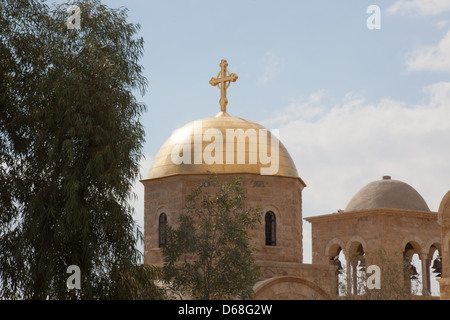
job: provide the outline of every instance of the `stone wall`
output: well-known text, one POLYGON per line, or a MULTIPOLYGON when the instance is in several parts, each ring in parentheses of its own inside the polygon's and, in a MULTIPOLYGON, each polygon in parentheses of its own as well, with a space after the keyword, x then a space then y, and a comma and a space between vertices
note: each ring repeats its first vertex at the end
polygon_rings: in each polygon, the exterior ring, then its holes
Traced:
MULTIPOLYGON (((302 233, 301 192, 304 187, 300 179, 275 176, 264 176, 253 174, 221 174, 220 179, 230 180, 238 176, 242 177, 243 189, 247 197, 246 203, 247 207, 260 207, 263 211, 262 221, 255 230, 250 230, 249 235, 251 239, 251 244, 256 247, 255 257, 256 261, 269 261, 302 262, 302 233), (276 246, 265 246, 265 235, 264 214, 268 211, 274 212, 276 217, 276 231, 277 241, 276 246)), ((144 262, 150 264, 162 264, 161 250, 158 246, 158 217, 163 212, 167 215, 169 224, 176 226, 177 218, 185 204, 186 198, 208 175, 177 175, 155 179, 143 180, 145 191, 144 220, 144 262)))
POLYGON ((450 191, 448 191, 442 200, 439 207, 438 220, 441 227, 442 247, 442 278, 439 282, 440 288, 440 295, 442 300, 450 300, 450 191))
POLYGON ((391 209, 376 209, 358 212, 346 212, 307 218, 305 219, 311 223, 312 235, 312 263, 329 263, 329 250, 334 246, 341 246, 345 253, 349 252, 352 243, 361 243, 366 252, 383 249, 387 252, 403 252, 407 243, 411 242, 419 254, 427 255, 432 244, 441 245, 440 228, 437 222, 437 212, 422 212, 391 209))
MULTIPOLYGON (((354 256, 360 254, 356 251, 361 244, 366 258, 366 266, 374 264, 380 267, 385 276, 381 278, 383 288, 385 281, 404 283, 403 266, 403 254, 408 243, 413 248, 408 251, 410 256, 415 253, 419 255, 422 265, 422 280, 424 292, 429 292, 430 280, 429 268, 434 250, 441 250, 440 226, 437 221, 437 212, 414 211, 394 209, 373 209, 362 211, 344 212, 314 217, 306 218, 311 224, 312 234, 312 263, 333 264, 331 258, 337 254, 340 247, 343 251, 347 264, 352 263, 356 267, 354 256), (388 263, 390 269, 397 268, 397 272, 392 275, 387 276, 385 267, 388 263)), ((350 279, 350 272, 356 272, 347 267, 347 278, 350 279)))

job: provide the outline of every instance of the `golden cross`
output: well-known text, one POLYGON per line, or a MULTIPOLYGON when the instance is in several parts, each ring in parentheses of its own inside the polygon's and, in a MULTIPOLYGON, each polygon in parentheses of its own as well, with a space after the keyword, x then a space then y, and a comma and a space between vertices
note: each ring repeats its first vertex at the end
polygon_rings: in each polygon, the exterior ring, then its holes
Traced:
POLYGON ((226 107, 228 103, 228 100, 226 96, 226 91, 229 86, 231 82, 235 82, 238 78, 238 76, 234 73, 230 74, 228 70, 227 69, 228 64, 227 61, 222 59, 220 64, 221 70, 216 78, 213 77, 209 82, 212 86, 216 86, 217 85, 221 91, 221 97, 219 101, 219 102, 221 106, 221 112, 227 113, 226 112, 226 107))

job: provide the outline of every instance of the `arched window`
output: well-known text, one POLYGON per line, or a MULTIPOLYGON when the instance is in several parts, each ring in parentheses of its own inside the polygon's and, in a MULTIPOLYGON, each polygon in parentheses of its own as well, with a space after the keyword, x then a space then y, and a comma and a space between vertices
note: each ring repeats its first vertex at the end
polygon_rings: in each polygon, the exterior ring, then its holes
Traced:
POLYGON ((161 213, 159 217, 159 248, 163 248, 165 246, 167 238, 167 216, 165 213, 161 213))
POLYGON ((442 277, 442 257, 439 250, 433 244, 432 247, 432 251, 434 248, 434 252, 430 255, 432 257, 430 263, 430 265, 427 271, 428 290, 432 296, 439 296, 440 294, 440 288, 437 279, 442 277))
POLYGON ((276 246, 276 218, 275 214, 271 211, 268 211, 265 216, 265 241, 267 246, 276 246))
POLYGON ((417 295, 422 294, 422 287, 423 289, 422 280, 422 266, 420 258, 418 254, 418 250, 410 243, 405 246, 405 250, 403 254, 404 260, 404 278, 406 287, 412 295, 417 295))
POLYGON ((360 242, 356 241, 350 245, 349 250, 349 262, 348 260, 349 276, 347 286, 348 287, 347 294, 357 295, 361 295, 366 293, 366 278, 365 258, 366 258, 363 246, 360 242))
POLYGON ((351 285, 348 280, 347 273, 347 260, 345 255, 340 245, 337 249, 337 254, 329 259, 333 265, 337 267, 335 272, 336 288, 336 294, 339 296, 344 296, 348 295, 351 285))

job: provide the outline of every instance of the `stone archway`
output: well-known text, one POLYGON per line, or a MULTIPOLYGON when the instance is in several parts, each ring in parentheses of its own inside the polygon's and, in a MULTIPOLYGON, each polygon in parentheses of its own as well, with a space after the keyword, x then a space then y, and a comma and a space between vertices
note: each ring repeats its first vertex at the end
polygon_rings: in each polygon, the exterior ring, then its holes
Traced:
POLYGON ((365 271, 366 259, 367 245, 366 241, 360 236, 353 236, 347 241, 346 250, 348 256, 347 269, 347 286, 348 294, 357 295, 365 293, 365 271))
POLYGON ((345 244, 341 239, 337 238, 332 238, 328 243, 325 249, 325 255, 326 259, 325 263, 337 266, 334 283, 335 290, 335 294, 338 296, 347 294, 349 287, 347 281, 348 277, 347 276, 348 257, 348 253, 345 249, 345 244))
POLYGON ((298 277, 288 276, 281 276, 264 280, 257 283, 254 287, 254 292, 253 299, 258 300, 320 300, 331 299, 331 296, 324 290, 312 282, 298 277))

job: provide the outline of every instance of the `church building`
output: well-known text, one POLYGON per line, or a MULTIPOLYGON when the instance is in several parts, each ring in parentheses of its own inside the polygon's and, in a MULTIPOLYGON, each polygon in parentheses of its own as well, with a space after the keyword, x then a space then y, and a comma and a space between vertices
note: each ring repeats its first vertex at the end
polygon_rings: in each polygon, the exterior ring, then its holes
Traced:
POLYGON ((210 84, 219 88, 221 92, 220 104, 221 110, 217 116, 201 119, 188 123, 174 132, 162 146, 156 156, 146 179, 141 180, 145 188, 144 221, 144 264, 163 265, 162 250, 166 240, 164 231, 167 224, 176 224, 177 218, 182 211, 187 197, 211 172, 225 181, 241 176, 247 206, 260 207, 263 211, 262 223, 249 233, 252 245, 257 249, 254 255, 255 260, 262 270, 263 278, 254 285, 253 299, 334 299, 343 294, 357 296, 366 293, 369 289, 360 287, 361 272, 372 265, 379 267, 381 276, 381 291, 389 279, 383 276, 386 264, 381 254, 391 257, 401 267, 397 271, 399 281, 405 281, 412 291, 410 280, 417 276, 411 262, 415 254, 421 262, 421 298, 428 298, 430 291, 430 278, 434 270, 440 276, 441 298, 450 299, 450 192, 443 198, 439 212, 431 212, 423 198, 408 184, 385 176, 364 186, 353 198, 343 211, 302 219, 302 192, 306 185, 300 176, 288 151, 274 133, 269 131, 260 124, 228 114, 226 91, 230 84, 238 79, 237 75, 228 71, 226 60, 221 60, 219 76, 211 79, 210 84), (312 224, 312 264, 303 263, 303 219, 312 224))

